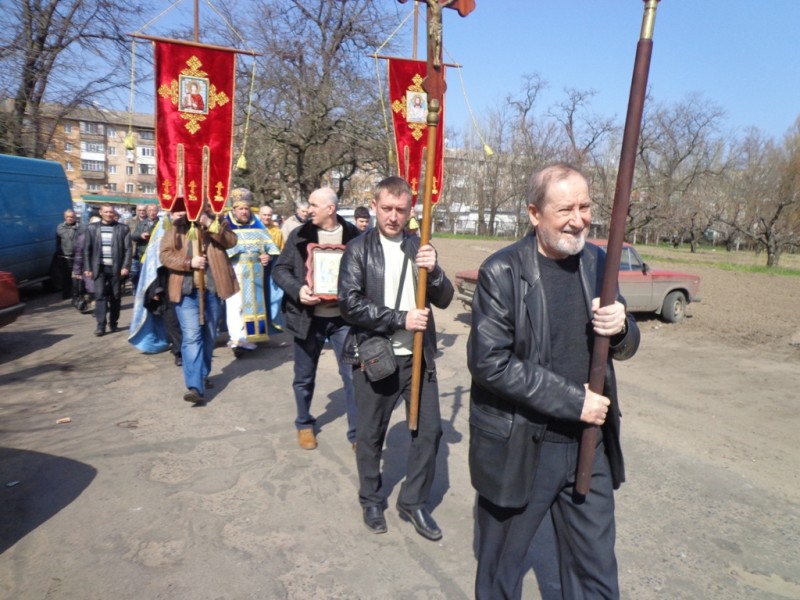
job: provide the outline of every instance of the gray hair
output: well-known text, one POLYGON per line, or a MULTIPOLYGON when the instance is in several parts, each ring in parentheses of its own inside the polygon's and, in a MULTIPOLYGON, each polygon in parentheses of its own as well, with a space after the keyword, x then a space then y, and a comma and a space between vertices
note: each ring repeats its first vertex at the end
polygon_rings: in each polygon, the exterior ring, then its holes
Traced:
POLYGON ((536 206, 540 210, 543 208, 550 185, 562 181, 575 173, 585 180, 586 178, 579 168, 571 164, 564 162, 556 162, 545 167, 533 174, 529 180, 528 189, 528 204, 536 206))

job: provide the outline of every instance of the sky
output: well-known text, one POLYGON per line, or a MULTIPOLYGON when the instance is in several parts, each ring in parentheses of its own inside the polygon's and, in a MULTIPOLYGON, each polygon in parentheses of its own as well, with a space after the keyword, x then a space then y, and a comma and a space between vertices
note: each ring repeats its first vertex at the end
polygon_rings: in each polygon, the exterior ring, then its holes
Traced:
MULTIPOLYGON (((482 111, 498 106, 507 95, 519 91, 524 73, 537 72, 549 84, 541 103, 549 105, 563 98, 564 87, 596 90, 591 106, 599 115, 616 116, 620 125, 624 122, 636 49, 645 8, 642 0, 476 0, 476 10, 464 19, 452 10, 445 11, 443 35, 447 61, 462 64, 466 94, 479 122, 482 111)), ((654 100, 667 103, 679 102, 693 92, 726 110, 725 128, 740 132, 752 125, 780 140, 800 114, 800 0, 661 0, 656 13, 649 84, 654 100)), ((464 128, 470 121, 457 74, 448 75, 447 120, 452 125, 464 128)), ((405 16, 408 3, 399 14, 405 16)))
MULTIPOLYGON (((591 111, 624 123, 634 59, 644 12, 643 0, 476 0, 476 10, 464 19, 451 9, 444 12, 445 62, 461 63, 466 96, 479 123, 487 111, 500 105, 506 96, 519 91, 524 73, 538 73, 548 84, 540 100, 542 109, 561 100, 567 87, 595 91, 591 111)), ((656 13, 649 84, 653 100, 669 104, 685 99, 695 92, 725 111, 724 129, 739 133, 752 126, 779 140, 800 116, 800 44, 796 38, 800 23, 800 0, 661 0, 656 13)), ((472 126, 458 74, 449 72, 446 102, 446 125, 464 130, 472 126)), ((398 24, 412 10, 411 3, 401 4, 393 0, 377 0, 387 3, 398 24)), ((407 41, 405 56, 411 56, 412 19, 398 35, 407 41)), ((163 18, 145 32, 158 36, 163 18)), ((215 17, 201 2, 201 20, 215 17)), ((183 2, 179 10, 190 16, 191 2, 183 2)), ((152 97, 136 110, 152 111, 152 97)), ((420 38, 424 38, 424 19, 420 19, 420 38)), ((178 16, 178 9, 168 16, 178 16)))

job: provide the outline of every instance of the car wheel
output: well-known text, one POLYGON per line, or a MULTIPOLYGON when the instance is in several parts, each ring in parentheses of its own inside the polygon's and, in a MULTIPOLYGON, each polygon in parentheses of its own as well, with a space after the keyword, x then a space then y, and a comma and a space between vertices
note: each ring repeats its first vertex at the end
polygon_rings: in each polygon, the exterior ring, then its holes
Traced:
POLYGON ((664 320, 670 323, 679 323, 685 318, 686 298, 681 291, 673 291, 668 294, 665 299, 662 308, 662 316, 664 320))

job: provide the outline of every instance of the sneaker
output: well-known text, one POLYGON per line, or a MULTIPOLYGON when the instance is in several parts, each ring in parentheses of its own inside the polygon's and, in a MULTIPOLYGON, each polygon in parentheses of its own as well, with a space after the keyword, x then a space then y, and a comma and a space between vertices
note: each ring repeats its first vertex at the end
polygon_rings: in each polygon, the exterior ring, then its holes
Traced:
POLYGON ((101 337, 105 335, 105 327, 103 326, 98 326, 93 334, 98 337, 101 337))

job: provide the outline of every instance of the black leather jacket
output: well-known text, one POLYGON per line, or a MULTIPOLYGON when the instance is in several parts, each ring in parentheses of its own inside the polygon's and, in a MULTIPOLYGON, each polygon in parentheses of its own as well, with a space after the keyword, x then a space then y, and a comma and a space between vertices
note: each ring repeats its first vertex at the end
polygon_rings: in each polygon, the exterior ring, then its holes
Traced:
MULTIPOLYGON (((479 493, 497 506, 522 507, 529 501, 541 443, 548 421, 553 418, 579 421, 585 394, 584 388, 550 371, 549 326, 546 299, 541 283, 535 232, 489 257, 480 268, 478 282, 472 304, 472 328, 467 347, 469 369, 472 375, 469 461, 472 484, 479 493)), ((640 333, 634 320, 629 315, 626 333, 611 337, 604 392, 611 401, 608 417, 602 429, 604 446, 610 462, 614 488, 624 482, 624 465, 619 440, 620 416, 612 358, 622 360, 632 357, 639 345, 640 333)), ((591 316, 591 299, 600 295, 606 253, 588 243, 580 255, 579 271, 584 291, 587 310, 591 316)))
MULTIPOLYGON (((376 334, 389 335, 398 330, 404 329, 407 311, 397 311, 392 307, 384 306, 384 256, 377 228, 372 228, 348 245, 341 262, 339 277, 339 304, 344 318, 352 327, 345 344, 344 361, 357 365, 356 344, 376 334)), ((427 307, 432 304, 438 308, 445 309, 450 303, 454 294, 453 286, 438 264, 427 276, 427 307)), ((427 371, 435 370, 434 358, 436 349, 435 323, 431 312, 423 339, 423 352, 427 371)), ((418 279, 418 270, 414 261, 420 244, 417 236, 405 236, 401 246, 412 267, 406 276, 413 274, 415 285, 418 279)))
MULTIPOLYGON (((272 276, 274 281, 284 292, 282 303, 282 309, 285 319, 285 330, 296 338, 303 339, 307 337, 314 311, 314 306, 302 304, 299 299, 299 291, 306 283, 306 262, 308 255, 307 246, 311 243, 318 243, 318 227, 309 221, 292 231, 285 243, 284 248, 272 269, 272 276)), ((337 221, 343 228, 342 237, 344 245, 362 233, 355 226, 337 215, 337 221)))

